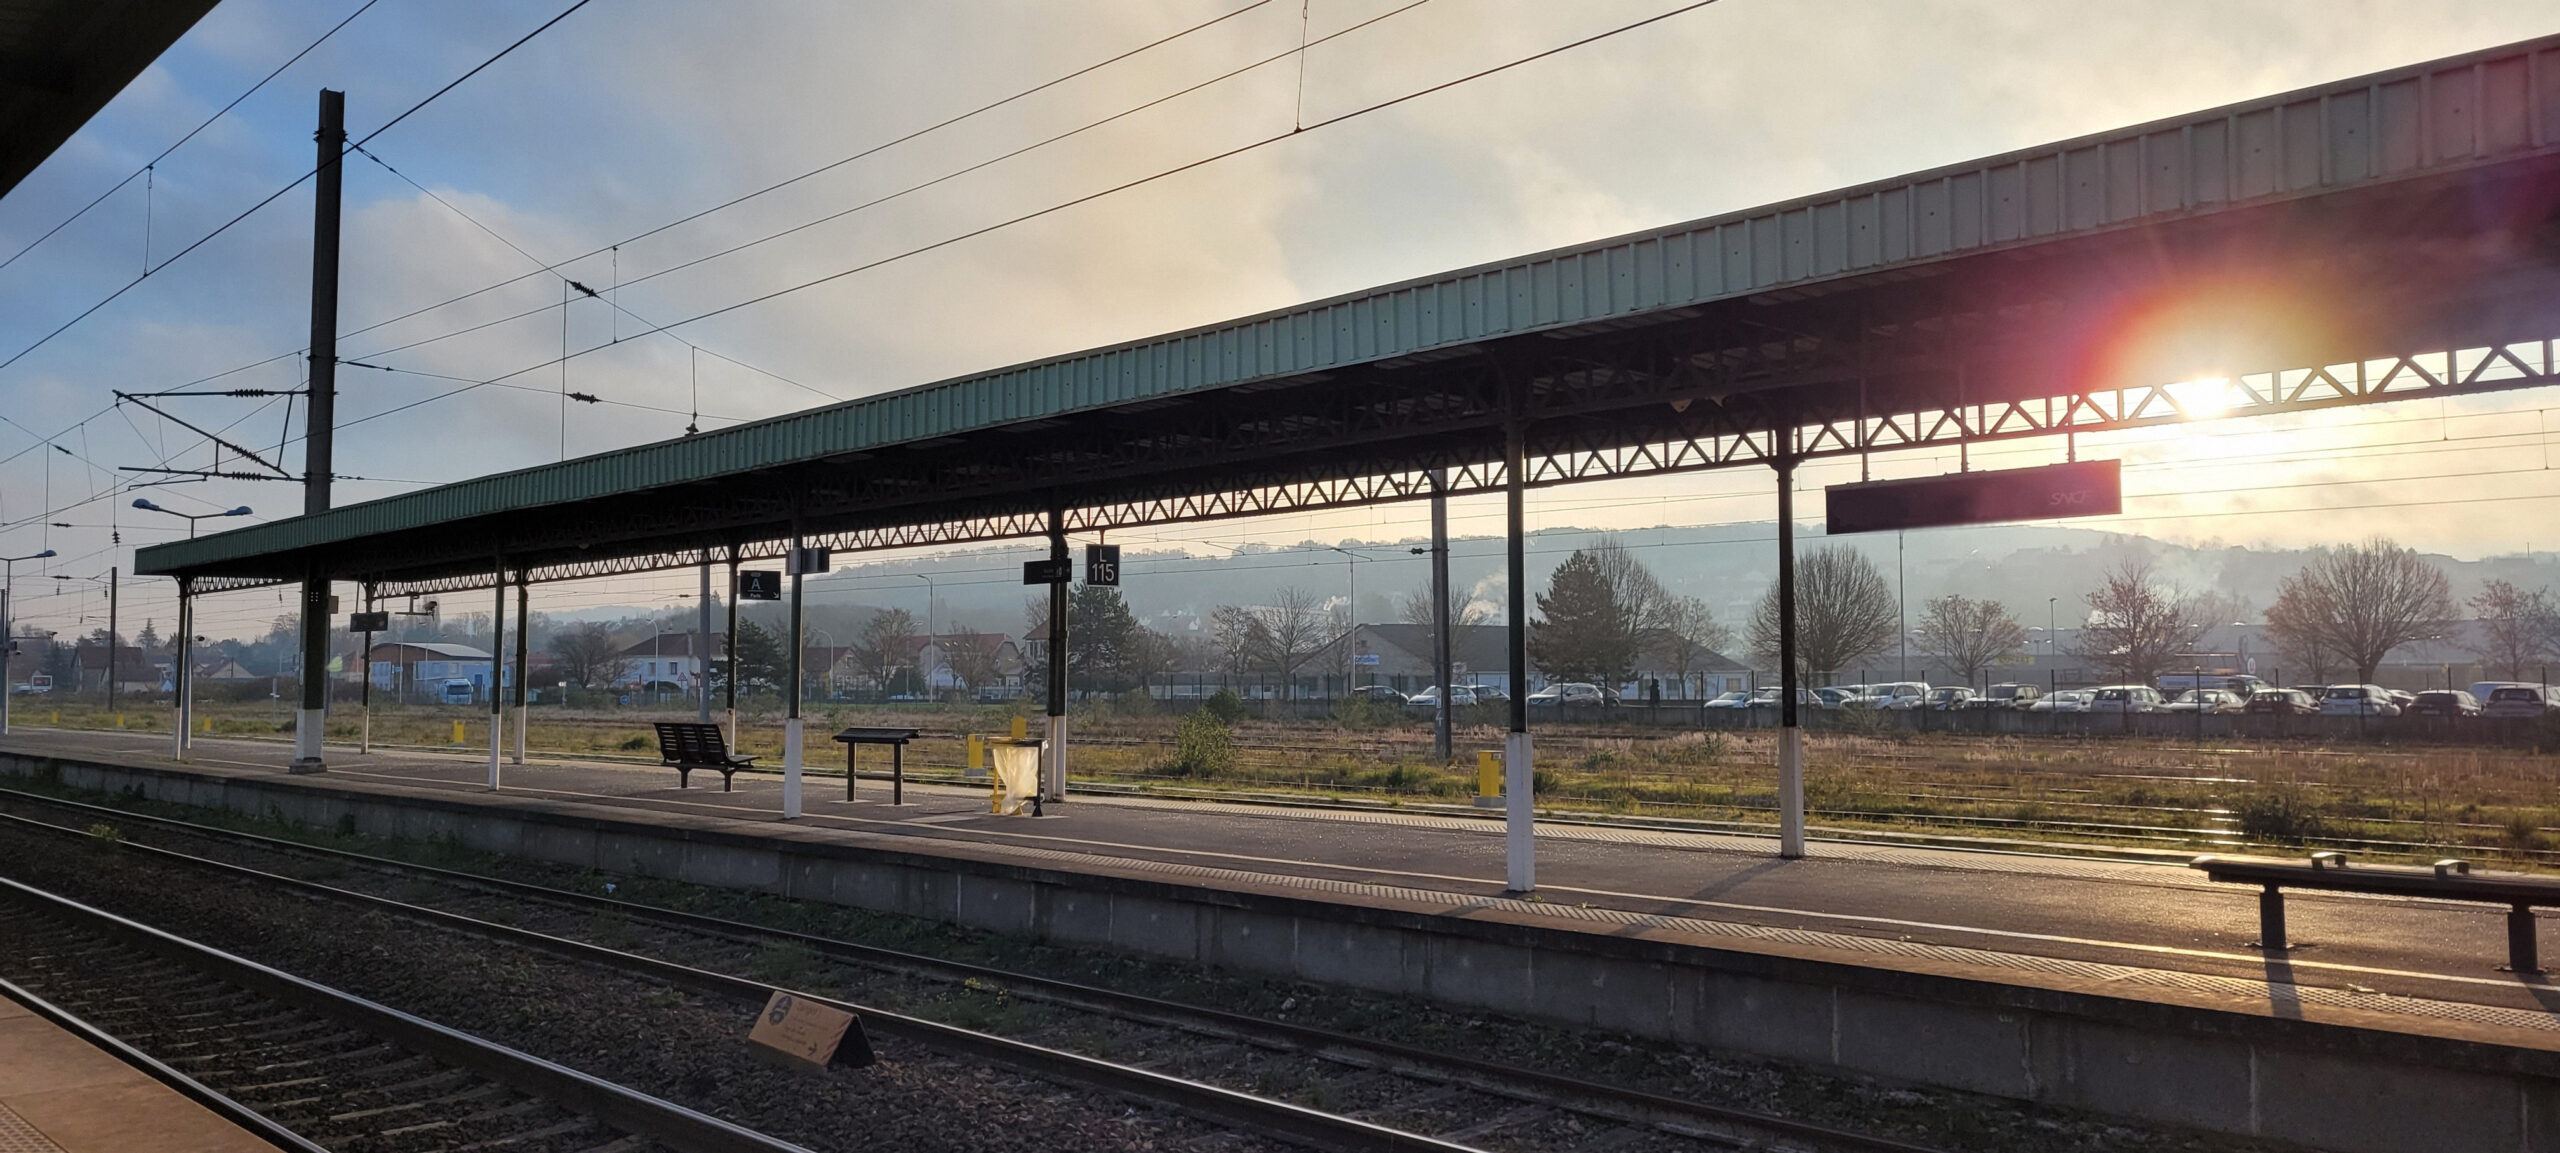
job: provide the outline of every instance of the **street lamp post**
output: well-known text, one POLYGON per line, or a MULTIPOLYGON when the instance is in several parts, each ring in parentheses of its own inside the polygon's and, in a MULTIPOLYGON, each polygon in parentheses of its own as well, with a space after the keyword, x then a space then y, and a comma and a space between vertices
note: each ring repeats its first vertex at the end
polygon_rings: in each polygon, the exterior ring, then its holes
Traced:
POLYGON ((12 686, 8 682, 7 667, 16 647, 10 614, 14 580, 14 563, 50 558, 57 555, 54 550, 47 549, 37 553, 19 557, 0 558, 0 737, 9 733, 9 698, 12 686))
POLYGON ((252 509, 247 506, 240 506, 219 512, 200 514, 189 514, 159 506, 145 498, 136 498, 132 503, 132 507, 184 518, 189 522, 189 538, 194 540, 198 520, 252 515, 252 509))
POLYGON ((831 632, 821 628, 814 628, 809 630, 812 637, 821 641, 821 648, 828 656, 826 675, 827 679, 827 697, 832 702, 835 692, 834 669, 838 662, 831 632))
POLYGON ((75 577, 63 574, 54 574, 53 579, 60 581, 84 580, 105 585, 109 600, 107 629, 105 698, 108 711, 112 715, 115 702, 118 636, 117 623, 119 566, 112 566, 106 576, 75 577))

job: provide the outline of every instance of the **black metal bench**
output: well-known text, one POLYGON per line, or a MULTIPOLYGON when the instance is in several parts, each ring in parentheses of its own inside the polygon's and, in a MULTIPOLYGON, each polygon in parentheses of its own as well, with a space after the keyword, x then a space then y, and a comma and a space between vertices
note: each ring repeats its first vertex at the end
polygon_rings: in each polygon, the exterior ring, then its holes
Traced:
POLYGON ((866 744, 886 745, 892 748, 892 805, 903 805, 903 746, 917 737, 918 729, 856 726, 843 729, 834 735, 834 740, 845 744, 847 751, 847 801, 853 800, 856 780, 856 758, 859 746, 866 744))
POLYGON ((678 769, 680 789, 689 787, 689 773, 696 769, 709 769, 721 772, 724 792, 731 791, 734 772, 753 764, 755 757, 736 755, 730 752, 723 734, 716 724, 698 722, 654 722, 663 764, 678 769))
POLYGON ((2410 866, 2350 865, 2343 854, 2321 851, 2304 860, 2211 856, 2200 856, 2190 863, 2214 881, 2259 885, 2261 937, 2256 946, 2275 953, 2289 949, 2282 889, 2293 888, 2507 904, 2508 970, 2518 974, 2540 974, 2533 908, 2560 906, 2560 879, 2513 873, 2474 873, 2465 861, 2445 859, 2428 868, 2410 866))

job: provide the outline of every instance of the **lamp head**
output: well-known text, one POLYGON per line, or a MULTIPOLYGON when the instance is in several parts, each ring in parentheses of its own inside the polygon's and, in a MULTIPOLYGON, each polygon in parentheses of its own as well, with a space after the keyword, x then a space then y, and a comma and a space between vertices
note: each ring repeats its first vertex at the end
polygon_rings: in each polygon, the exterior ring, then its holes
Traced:
POLYGON ((218 515, 225 516, 241 516, 252 515, 252 509, 248 506, 243 505, 228 510, 218 515))
POLYGON ((146 498, 135 498, 130 505, 134 508, 153 511, 167 511, 146 498))

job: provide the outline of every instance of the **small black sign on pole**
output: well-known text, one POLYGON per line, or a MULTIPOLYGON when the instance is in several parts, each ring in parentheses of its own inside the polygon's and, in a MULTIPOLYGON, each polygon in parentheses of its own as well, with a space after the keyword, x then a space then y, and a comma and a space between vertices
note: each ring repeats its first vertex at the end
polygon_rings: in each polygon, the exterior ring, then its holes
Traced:
POLYGON ((741 600, 779 601, 782 594, 782 573, 770 570, 739 570, 737 574, 736 597, 741 600))
POLYGON ((363 633, 389 630, 389 610, 361 612, 350 614, 348 631, 352 633, 363 633))
POLYGON ((1098 586, 1116 586, 1120 584, 1120 545, 1092 544, 1085 548, 1086 584, 1098 586))
POLYGON ((1072 579, 1072 560, 1063 558, 1028 561, 1024 563, 1023 580, 1024 585, 1053 585, 1070 583, 1072 579))

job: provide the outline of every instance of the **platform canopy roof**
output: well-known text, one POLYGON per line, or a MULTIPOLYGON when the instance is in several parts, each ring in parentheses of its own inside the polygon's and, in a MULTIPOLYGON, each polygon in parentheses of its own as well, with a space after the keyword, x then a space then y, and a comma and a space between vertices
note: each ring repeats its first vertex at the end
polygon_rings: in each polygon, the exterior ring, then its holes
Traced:
POLYGON ((0 196, 8 193, 214 6, 215 0, 0 0, 0 196))
POLYGON ((1035 536, 1056 511, 1070 531, 1411 499, 1441 480, 1457 494, 1503 487, 1515 430, 1526 484, 1657 473, 2544 383, 2560 311, 2560 36, 2376 74, 1785 202, 1419 279, 1223 323, 990 371, 708 433, 485 477, 139 551, 137 571, 234 583, 299 579, 308 569, 412 591, 487 583, 498 567, 538 580, 773 554, 794 531, 841 549, 1035 536), (2181 384, 2199 376, 2235 380, 2203 399, 2181 384))

